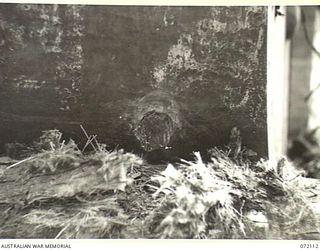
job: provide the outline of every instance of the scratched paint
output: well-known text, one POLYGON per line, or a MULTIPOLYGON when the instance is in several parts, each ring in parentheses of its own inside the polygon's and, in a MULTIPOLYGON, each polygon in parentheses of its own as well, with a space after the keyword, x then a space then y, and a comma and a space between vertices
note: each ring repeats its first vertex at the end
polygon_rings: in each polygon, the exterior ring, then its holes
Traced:
POLYGON ((66 39, 68 42, 66 46, 69 50, 64 52, 68 55, 68 60, 59 62, 56 68, 56 73, 61 80, 68 76, 71 82, 71 86, 59 86, 58 92, 61 97, 61 103, 60 110, 70 110, 72 106, 77 105, 80 94, 80 90, 82 77, 83 57, 83 50, 81 42, 83 35, 83 31, 84 27, 83 22, 83 18, 81 15, 81 11, 83 10, 83 6, 74 5, 69 7, 66 11, 66 15, 71 17, 70 20, 72 24, 72 28, 68 29, 66 35, 66 39))
MULTIPOLYGON (((179 95, 197 88, 195 85, 207 86, 208 84, 225 85, 221 90, 223 103, 229 110, 236 110, 250 104, 252 92, 256 91, 254 79, 254 75, 259 70, 261 58, 259 58, 265 37, 264 38, 265 28, 253 23, 252 15, 258 14, 262 11, 262 7, 249 7, 244 9, 226 8, 211 8, 210 18, 205 18, 198 21, 194 26, 190 33, 182 33, 176 43, 170 47, 165 61, 154 67, 153 74, 154 80, 153 87, 156 89, 165 89, 171 93, 179 95), (252 30, 255 36, 249 36, 245 39, 240 39, 241 33, 247 30, 252 30), (224 17, 229 14, 240 15, 240 18, 228 19, 224 17), (216 75, 217 81, 210 76, 210 79, 206 76, 211 72, 216 75), (179 81, 181 75, 189 73, 187 72, 193 72, 186 77, 179 81)), ((247 108, 251 110, 250 117, 255 120, 260 114, 251 107, 247 108)))
POLYGON ((22 75, 21 77, 13 79, 15 82, 16 83, 15 86, 17 92, 22 91, 26 91, 26 90, 30 91, 34 91, 39 89, 44 85, 47 83, 45 81, 41 81, 29 79, 24 78, 27 76, 22 75))
POLYGON ((40 38, 41 44, 46 54, 47 53, 58 53, 62 51, 61 47, 60 46, 62 39, 63 31, 58 11, 58 5, 52 5, 51 8, 40 8, 39 10, 39 14, 40 18, 43 22, 43 26, 39 29, 36 29, 37 34, 40 38))
POLYGON ((24 46, 25 46, 23 37, 25 32, 25 30, 23 26, 16 26, 6 22, 2 15, 0 13, 0 25, 2 33, 1 46, 5 47, 4 46, 6 45, 9 46, 9 49, 12 50, 16 48, 24 48, 24 46), (4 37, 4 31, 7 30, 11 32, 5 36, 9 36, 8 37, 4 37), (10 40, 9 39, 11 40, 11 44, 6 44, 6 40, 10 40))
POLYGON ((4 34, 4 38, 1 42, 4 51, 8 51, 2 57, 4 66, 26 64, 25 68, 13 70, 7 70, 11 74, 6 74, 5 84, 12 81, 12 92, 23 94, 33 90, 37 100, 51 96, 56 95, 58 101, 53 108, 57 108, 62 111, 71 109, 78 101, 80 93, 80 89, 83 61, 83 50, 81 42, 83 35, 83 18, 81 14, 83 6, 72 5, 63 7, 56 5, 16 4, 18 5, 2 5, 0 13, 1 28, 4 34), (15 77, 20 72, 21 76, 15 77))
POLYGON ((191 82, 185 82, 180 85, 176 84, 177 75, 183 72, 190 70, 201 70, 201 65, 195 60, 193 52, 191 48, 193 41, 191 35, 182 35, 179 39, 176 44, 171 47, 168 52, 167 58, 164 64, 158 65, 154 68, 153 74, 155 82, 152 86, 156 89, 162 89, 167 88, 171 93, 178 94, 185 89, 190 87, 191 82))

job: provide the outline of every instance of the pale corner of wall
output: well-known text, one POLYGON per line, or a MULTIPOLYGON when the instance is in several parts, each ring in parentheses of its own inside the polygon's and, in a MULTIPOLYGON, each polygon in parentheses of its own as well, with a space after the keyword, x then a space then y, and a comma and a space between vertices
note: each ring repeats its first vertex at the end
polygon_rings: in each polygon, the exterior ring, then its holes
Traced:
POLYGON ((287 133, 288 99, 287 95, 288 89, 288 82, 285 76, 285 56, 286 52, 285 33, 285 8, 281 7, 278 10, 275 6, 271 6, 268 11, 267 58, 267 112, 268 134, 268 154, 270 160, 277 159, 286 153, 287 133))
POLYGON ((319 110, 320 102, 320 93, 319 89, 320 85, 320 53, 319 55, 320 47, 320 7, 316 8, 315 9, 314 28, 313 41, 312 39, 313 45, 315 50, 312 51, 311 60, 311 70, 309 86, 312 94, 309 99, 309 112, 307 129, 310 131, 317 129, 317 132, 315 133, 318 143, 320 143, 320 130, 318 129, 320 125, 320 108, 319 110))

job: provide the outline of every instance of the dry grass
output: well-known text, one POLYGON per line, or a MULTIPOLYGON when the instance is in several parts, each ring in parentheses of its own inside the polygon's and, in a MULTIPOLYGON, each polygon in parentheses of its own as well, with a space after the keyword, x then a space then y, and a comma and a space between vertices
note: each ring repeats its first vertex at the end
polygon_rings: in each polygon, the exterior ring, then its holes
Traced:
POLYGON ((236 238, 245 239, 249 238, 268 239, 303 239, 309 231, 318 239, 320 235, 318 222, 305 197, 305 190, 298 185, 300 174, 292 165, 283 158, 278 163, 274 163, 262 160, 256 163, 244 159, 243 155, 248 154, 238 146, 238 150, 222 150, 215 148, 211 151, 212 156, 210 162, 204 163, 199 153, 195 153, 196 158, 194 162, 185 161, 177 167, 170 165, 159 175, 153 178, 159 182, 160 186, 155 195, 163 194, 166 201, 163 206, 158 209, 162 215, 155 215, 155 221, 161 219, 159 225, 155 230, 161 238, 236 238), (229 153, 237 152, 237 158, 229 153))
POLYGON ((29 237, 84 238, 217 238, 295 239, 320 238, 318 221, 309 204, 303 186, 300 172, 295 169, 293 165, 284 159, 274 162, 262 160, 258 162, 252 161, 251 156, 255 156, 254 152, 242 147, 239 130, 234 129, 231 134, 230 144, 224 149, 213 148, 211 152, 211 161, 203 162, 200 153, 195 153, 195 161, 184 161, 174 166, 170 164, 166 167, 146 165, 140 157, 120 150, 108 152, 103 145, 98 143, 95 136, 89 136, 85 131, 88 141, 86 147, 91 145, 93 152, 84 154, 71 139, 68 143, 61 140, 61 133, 55 130, 46 132, 35 144, 35 153, 28 159, 6 170, 12 172, 15 168, 26 169, 23 184, 35 178, 40 180, 49 175, 58 178, 43 191, 37 189, 38 182, 30 189, 41 194, 29 194, 24 198, 28 201, 23 208, 13 212, 0 232, 0 236, 5 234, 5 230, 10 227, 10 218, 15 217, 13 227, 26 226, 35 228, 29 237), (58 182, 62 177, 64 182, 58 182))
POLYGON ((28 214, 24 215, 25 223, 36 226, 35 230, 43 231, 47 228, 56 228, 60 230, 54 238, 121 238, 121 231, 123 227, 127 226, 127 217, 123 214, 122 210, 117 203, 115 198, 106 198, 106 199, 95 201, 82 201, 82 206, 74 209, 69 212, 50 209, 51 210, 35 209, 31 210, 28 214))

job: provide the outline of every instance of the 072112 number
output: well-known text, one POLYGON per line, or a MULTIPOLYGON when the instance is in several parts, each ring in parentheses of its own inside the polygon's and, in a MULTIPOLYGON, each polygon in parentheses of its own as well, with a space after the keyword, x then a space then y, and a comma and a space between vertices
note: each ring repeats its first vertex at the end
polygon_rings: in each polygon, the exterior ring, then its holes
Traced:
POLYGON ((319 244, 317 243, 312 243, 308 244, 304 243, 305 244, 300 244, 300 248, 303 249, 318 249, 319 248, 319 244))

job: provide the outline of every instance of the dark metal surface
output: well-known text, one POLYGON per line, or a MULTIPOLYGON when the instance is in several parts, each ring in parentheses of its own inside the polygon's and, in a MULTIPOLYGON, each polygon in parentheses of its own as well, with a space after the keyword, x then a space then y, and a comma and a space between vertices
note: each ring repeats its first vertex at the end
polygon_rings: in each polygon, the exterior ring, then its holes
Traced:
POLYGON ((39 136, 42 130, 56 128, 83 144, 86 139, 79 128, 80 123, 92 134, 97 134, 99 140, 107 143, 110 148, 121 147, 131 151, 142 152, 169 147, 173 155, 188 154, 195 150, 205 150, 213 146, 226 144, 232 127, 236 126, 242 131, 243 143, 263 155, 267 155, 266 118, 266 37, 267 9, 263 7, 195 7, 97 6, 55 5, 0 4, 0 145, 13 141, 27 142, 39 136))

